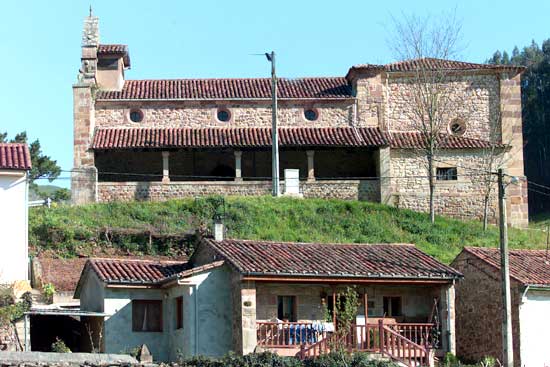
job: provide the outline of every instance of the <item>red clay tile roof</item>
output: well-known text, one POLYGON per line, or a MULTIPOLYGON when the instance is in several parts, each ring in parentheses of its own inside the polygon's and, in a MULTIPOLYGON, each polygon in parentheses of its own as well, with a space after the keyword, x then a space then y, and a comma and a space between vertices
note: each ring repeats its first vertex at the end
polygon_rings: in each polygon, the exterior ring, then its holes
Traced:
MULTIPOLYGON (((489 141, 481 140, 460 136, 444 134, 441 134, 440 143, 440 149, 477 149, 490 148, 491 144, 489 141)), ((392 132, 390 135, 390 147, 404 149, 413 149, 427 146, 426 139, 422 133, 418 132, 392 132)), ((494 145, 498 148, 505 148, 505 145, 498 143, 494 145)))
POLYGON ((61 259, 55 258, 46 258, 40 257, 39 260, 42 270, 42 278, 44 284, 50 283, 54 285, 56 291, 74 291, 78 282, 80 275, 88 258, 61 259))
POLYGON ((99 44, 97 53, 99 57, 103 56, 114 55, 122 55, 123 57, 124 64, 126 67, 130 67, 130 58, 128 48, 128 46, 123 44, 99 44))
POLYGON ((86 263, 86 267, 90 267, 97 275, 101 281, 108 283, 133 284, 153 284, 161 282, 187 269, 187 262, 169 261, 139 260, 121 259, 91 259, 86 263))
POLYGON ((460 273, 450 267, 439 262, 432 257, 422 252, 413 245, 397 244, 330 244, 308 243, 292 243, 242 240, 233 240, 229 239, 219 242, 209 238, 204 238, 201 244, 212 247, 220 256, 240 272, 246 275, 256 275, 306 277, 337 277, 391 279, 408 279, 412 280, 427 279, 453 279, 461 277, 460 273))
MULTIPOLYGON (((92 149, 158 148, 181 147, 271 147, 271 128, 98 128, 95 132, 92 144, 92 149)), ((279 142, 281 146, 315 146, 366 147, 387 145, 386 140, 378 128, 279 128, 279 142)))
POLYGON ((26 144, 14 143, 0 143, 0 169, 27 170, 32 168, 30 152, 26 144))
POLYGON ((384 65, 368 64, 353 65, 350 71, 357 70, 383 70, 387 72, 405 72, 419 70, 442 70, 457 71, 480 70, 500 70, 504 71, 508 70, 517 71, 523 71, 525 68, 521 66, 513 65, 506 65, 484 64, 466 62, 433 58, 418 58, 420 59, 415 59, 400 61, 384 65))
MULTIPOLYGON (((206 99, 211 100, 230 99, 271 99, 271 78, 243 78, 241 79, 185 79, 163 80, 126 80, 122 91, 98 91, 97 100, 123 100, 162 99, 181 100, 206 99)), ((343 99, 352 98, 351 87, 345 78, 339 77, 318 77, 314 78, 286 79, 280 77, 278 85, 278 98, 283 99, 343 99)))
MULTIPOLYGON (((550 257, 547 257, 546 250, 509 250, 510 277, 525 285, 535 285, 550 286, 550 257)), ((465 247, 464 251, 473 255, 495 268, 500 270, 500 250, 496 248, 465 247)))

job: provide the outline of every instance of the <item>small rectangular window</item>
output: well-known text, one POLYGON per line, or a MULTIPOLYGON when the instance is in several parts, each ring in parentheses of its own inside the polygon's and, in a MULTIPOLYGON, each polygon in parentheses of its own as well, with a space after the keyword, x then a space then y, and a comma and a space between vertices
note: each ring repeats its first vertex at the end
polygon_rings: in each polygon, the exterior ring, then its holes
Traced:
POLYGON ((278 319, 291 322, 297 322, 296 307, 296 296, 278 296, 278 319))
POLYGON ((132 300, 132 330, 135 332, 162 332, 162 300, 132 300))
POLYGON ((118 59, 116 58, 103 58, 98 60, 98 69, 101 70, 117 70, 118 68, 118 59))
POLYGON ((457 180, 457 168, 455 167, 437 167, 436 170, 436 179, 439 181, 446 181, 457 180))
POLYGON ((175 299, 176 303, 176 329, 180 329, 183 328, 183 297, 180 296, 175 299))
POLYGON ((400 316, 402 315, 401 302, 401 297, 383 297, 383 301, 384 315, 387 316, 391 317, 400 316))

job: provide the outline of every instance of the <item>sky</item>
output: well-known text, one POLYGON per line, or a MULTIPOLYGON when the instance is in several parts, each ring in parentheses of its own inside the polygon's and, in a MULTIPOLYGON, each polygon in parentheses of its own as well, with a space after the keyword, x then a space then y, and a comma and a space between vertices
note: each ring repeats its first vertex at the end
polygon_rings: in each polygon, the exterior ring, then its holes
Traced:
MULTIPOLYGON (((539 45, 550 36, 549 18, 550 2, 544 0, 521 3, 505 0, 450 1, 442 0, 340 1, 278 0, 233 1, 101 0, 11 1, 3 0, 0 4, 0 33, 2 37, 2 56, 0 60, 0 105, 2 109, 0 132, 8 132, 10 137, 21 131, 26 131, 31 140, 39 139, 44 152, 52 157, 65 170, 71 170, 73 152, 72 89, 80 64, 80 46, 83 20, 91 5, 100 22, 100 38, 102 43, 123 43, 129 45, 132 67, 126 74, 127 79, 239 77, 268 77, 271 68, 265 58, 251 55, 273 50, 277 53, 277 74, 283 77, 344 76, 351 65, 362 63, 384 64, 395 60, 389 47, 392 17, 399 18, 404 14, 430 15, 434 17, 454 11, 462 23, 462 60, 482 63, 498 49, 511 51, 514 46, 523 47, 535 40, 539 45)), ((54 183, 68 188, 70 180, 60 179, 54 183)))

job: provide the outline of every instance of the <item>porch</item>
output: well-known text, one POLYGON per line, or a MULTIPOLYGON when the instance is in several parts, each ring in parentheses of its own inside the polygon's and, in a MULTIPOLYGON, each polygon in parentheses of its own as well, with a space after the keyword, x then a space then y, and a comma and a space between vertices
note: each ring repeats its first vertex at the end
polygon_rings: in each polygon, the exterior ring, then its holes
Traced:
POLYGON ((359 303, 355 320, 342 340, 342 333, 336 333, 338 313, 334 306, 337 302, 337 295, 343 291, 346 286, 339 284, 283 284, 256 282, 256 347, 285 355, 297 356, 301 358, 314 357, 328 353, 335 348, 344 348, 350 352, 367 352, 379 354, 409 366, 424 365, 433 365, 435 356, 441 356, 451 349, 452 339, 451 330, 453 321, 447 317, 451 311, 447 303, 447 294, 451 289, 448 284, 391 284, 379 284, 351 283, 359 294, 359 303))
MULTIPOLYGON (((219 148, 221 149, 188 149, 156 150, 139 149, 95 151, 95 164, 98 172, 97 193, 98 201, 163 200, 204 195, 242 195, 246 196, 269 195, 271 191, 271 153, 269 148, 241 149, 219 148)), ((380 190, 378 148, 320 148, 316 149, 280 149, 280 162, 281 192, 285 194, 287 183, 284 169, 297 169, 299 173, 299 192, 303 197, 332 198, 374 201, 380 201, 380 190)))

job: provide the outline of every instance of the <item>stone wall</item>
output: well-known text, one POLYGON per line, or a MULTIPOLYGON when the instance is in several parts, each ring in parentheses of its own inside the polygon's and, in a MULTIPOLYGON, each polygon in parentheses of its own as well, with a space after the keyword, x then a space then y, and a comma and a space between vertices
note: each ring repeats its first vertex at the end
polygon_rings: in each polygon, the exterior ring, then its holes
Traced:
MULTIPOLYGON (((462 119, 466 124, 465 137, 487 140, 493 139, 500 140, 500 123, 499 76, 494 74, 484 74, 482 75, 461 75, 450 77, 443 90, 443 94, 449 97, 447 102, 441 104, 450 111, 447 120, 451 121, 456 118, 462 119)), ((409 76, 398 76, 388 78, 385 98, 387 107, 386 115, 388 130, 395 131, 411 131, 418 130, 418 120, 415 114, 414 96, 415 92, 414 79, 409 76)))
MULTIPOLYGON (((97 102, 95 113, 95 123, 97 127, 155 127, 160 128, 185 127, 192 128, 215 127, 271 127, 271 122, 272 115, 270 102, 230 103, 198 102, 178 102, 148 103, 140 102, 128 104, 97 102), (144 114, 144 120, 138 124, 129 120, 129 112, 131 107, 140 107, 144 114), (227 122, 221 122, 217 120, 217 110, 220 106, 226 108, 231 112, 231 119, 227 122)), ((354 107, 353 102, 348 101, 317 104, 310 104, 306 102, 299 104, 280 101, 278 115, 279 127, 346 127, 352 125, 354 107), (319 116, 317 121, 309 121, 304 118, 304 108, 316 108, 319 116)))
MULTIPOLYGON (((486 356, 493 356, 502 361, 502 309, 500 272, 477 258, 463 251, 450 265, 464 274, 464 279, 458 282, 456 286, 456 331, 457 355, 466 360, 477 361, 486 356)), ((521 366, 520 354, 519 323, 520 285, 512 279, 511 283, 512 299, 512 320, 515 366, 521 366)))
MULTIPOLYGON (((186 182, 173 182, 169 183, 151 182, 98 182, 98 202, 145 200, 158 201, 179 198, 209 195, 250 196, 271 195, 271 181, 190 181, 186 182)), ((302 181, 300 185, 304 198, 335 198, 351 200, 379 201, 379 184, 377 180, 368 181, 364 180, 331 180, 329 181, 302 181)), ((284 180, 281 184, 282 193, 284 191, 284 180)))
POLYGON ((77 366, 100 367, 111 366, 115 367, 140 366, 141 364, 134 358, 128 355, 112 354, 69 353, 32 352, 2 352, 0 355, 0 365, 5 366, 48 367, 67 366, 77 366))
MULTIPOLYGON (((435 200, 436 214, 449 216, 462 219, 469 219, 482 218, 483 210, 484 176, 479 174, 479 170, 486 171, 482 150, 442 150, 438 152, 436 167, 444 167, 453 166, 457 167, 458 177, 457 181, 436 181, 435 200)), ((429 211, 429 182, 427 176, 427 166, 426 159, 418 152, 411 150, 396 150, 391 150, 391 181, 392 201, 395 206, 424 212, 429 211)), ((494 184, 490 201, 489 216, 490 221, 495 222, 498 211, 497 190, 496 184, 494 184)))

